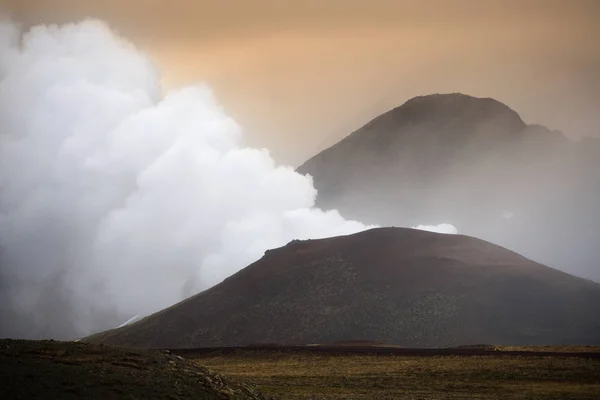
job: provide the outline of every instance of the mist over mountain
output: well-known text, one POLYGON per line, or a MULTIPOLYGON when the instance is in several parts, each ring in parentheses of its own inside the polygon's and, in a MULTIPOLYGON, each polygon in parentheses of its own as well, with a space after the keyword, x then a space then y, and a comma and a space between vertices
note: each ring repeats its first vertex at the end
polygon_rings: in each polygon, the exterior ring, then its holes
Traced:
POLYGON ((100 21, 90 20, 64 25, 42 25, 23 32, 18 23, 0 18, 0 337, 71 339, 119 325, 137 315, 150 314, 211 286, 259 258, 266 249, 284 244, 295 238, 315 238, 356 232, 367 228, 359 222, 346 220, 334 210, 320 210, 313 207, 316 192, 310 179, 274 162, 267 150, 246 147, 241 127, 226 113, 208 86, 201 84, 162 93, 160 73, 150 59, 100 21))
POLYGON ((362 223, 411 226, 450 233, 463 232, 489 239, 579 275, 590 276, 597 264, 598 190, 598 141, 571 142, 542 127, 525 125, 516 113, 497 102, 456 95, 418 98, 383 116, 300 168, 314 176, 322 208, 315 207, 316 190, 311 179, 275 162, 267 150, 248 147, 241 126, 227 113, 205 83, 164 92, 163 76, 150 58, 99 20, 88 20, 60 25, 39 25, 26 28, 4 17, 0 21, 0 310, 0 337, 70 339, 115 326, 162 309, 219 282, 260 257, 266 249, 280 246, 294 239, 322 238, 362 231, 370 226, 362 223))
POLYGON ((578 142, 569 139, 559 132, 537 125, 527 125, 514 110, 493 99, 473 97, 461 94, 438 94, 414 98, 373 120, 338 143, 315 156, 298 168, 299 172, 312 175, 318 193, 317 206, 334 207, 347 216, 369 223, 403 226, 442 221, 453 224, 461 233, 481 238, 506 247, 535 260, 570 273, 600 281, 600 139, 587 138, 578 142))
POLYGON ((317 240, 294 241, 281 248, 268 251, 262 258, 218 285, 133 324, 84 339, 92 342, 141 347, 198 347, 229 346, 269 343, 295 345, 363 340, 418 347, 440 347, 481 343, 530 345, 571 343, 588 344, 600 343, 600 284, 572 276, 536 263, 508 250, 481 240, 460 235, 447 235, 402 228, 378 228, 351 235, 317 240))

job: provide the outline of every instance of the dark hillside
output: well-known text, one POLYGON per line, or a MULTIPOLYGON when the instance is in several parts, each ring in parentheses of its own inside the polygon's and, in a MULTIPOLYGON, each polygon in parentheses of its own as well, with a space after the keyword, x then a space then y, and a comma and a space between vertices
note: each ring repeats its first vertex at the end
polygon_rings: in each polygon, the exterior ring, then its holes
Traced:
POLYGON ((600 344, 600 285, 541 265, 493 244, 465 236, 444 235, 402 228, 379 228, 352 235, 320 240, 295 241, 282 248, 270 251, 260 260, 210 289, 131 325, 89 337, 87 341, 130 346, 171 348, 233 346, 266 343, 289 345, 367 340, 410 347, 443 347, 479 343, 524 345, 557 344, 600 344))

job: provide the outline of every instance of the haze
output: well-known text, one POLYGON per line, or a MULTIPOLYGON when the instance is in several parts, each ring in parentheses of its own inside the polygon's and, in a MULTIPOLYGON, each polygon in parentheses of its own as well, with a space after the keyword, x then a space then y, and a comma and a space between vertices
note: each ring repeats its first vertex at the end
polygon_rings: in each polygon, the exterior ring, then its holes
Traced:
MULTIPOLYGON (((332 211, 315 208, 316 191, 310 179, 281 164, 297 165, 374 117, 414 96, 437 92, 459 92, 498 99, 521 113, 526 121, 561 129, 574 138, 598 133, 600 125, 600 50, 598 46, 600 9, 597 2, 429 2, 343 1, 286 3, 274 1, 193 2, 189 1, 44 1, 0 0, 1 8, 23 27, 10 20, 0 22, 0 329, 0 336, 69 338, 116 326, 169 305, 220 281, 261 256, 266 249, 282 245, 293 239, 324 237, 360 231, 368 226, 332 211)), ((456 234, 453 223, 431 215, 410 225, 456 234)))
POLYGON ((377 115, 394 107, 415 96, 432 93, 461 92, 481 97, 493 97, 516 109, 528 123, 541 123, 575 138, 600 134, 600 45, 600 3, 596 1, 407 1, 385 0, 363 1, 340 0, 287 2, 268 0, 191 1, 187 0, 156 1, 28 0, 0 0, 1 4, 18 20, 28 24, 75 21, 85 17, 96 17, 106 21, 123 35, 151 54, 163 70, 165 87, 175 87, 200 80, 208 82, 228 111, 244 128, 248 143, 268 148, 277 161, 298 165, 314 154, 335 142, 377 115))

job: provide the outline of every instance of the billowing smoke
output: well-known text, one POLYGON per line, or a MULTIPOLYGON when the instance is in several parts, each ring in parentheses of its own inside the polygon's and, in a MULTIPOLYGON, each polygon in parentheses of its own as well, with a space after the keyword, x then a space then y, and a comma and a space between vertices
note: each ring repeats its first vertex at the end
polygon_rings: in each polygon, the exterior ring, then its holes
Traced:
POLYGON ((90 21, 62 26, 38 26, 23 35, 12 21, 0 22, 0 336, 68 338, 115 326, 131 318, 158 310, 214 284, 260 257, 266 249, 280 246, 296 238, 317 238, 362 231, 365 225, 342 218, 337 211, 323 211, 313 207, 316 194, 310 177, 298 174, 288 167, 277 167, 267 151, 243 147, 240 127, 220 108, 208 87, 200 85, 162 95, 159 73, 149 60, 129 43, 114 35, 102 22, 90 21))
POLYGON ((443 234, 458 234, 458 231, 456 227, 451 224, 445 223, 444 224, 434 225, 419 225, 413 228, 415 229, 432 232, 443 234))

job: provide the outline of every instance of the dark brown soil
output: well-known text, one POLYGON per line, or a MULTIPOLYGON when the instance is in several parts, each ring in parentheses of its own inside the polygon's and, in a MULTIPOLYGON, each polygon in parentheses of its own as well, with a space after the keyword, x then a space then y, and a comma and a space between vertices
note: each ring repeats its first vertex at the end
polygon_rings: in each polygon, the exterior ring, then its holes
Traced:
POLYGON ((531 357, 582 358, 600 361, 600 346, 547 346, 513 347, 505 349, 500 346, 488 345, 463 346, 452 348, 406 348, 395 346, 381 345, 310 345, 308 346, 255 346, 233 347, 174 349, 170 350, 173 354, 177 354, 191 359, 209 356, 230 356, 240 354, 310 354, 317 355, 322 354, 343 356, 350 355, 368 355, 375 356, 380 355, 406 357, 480 357, 484 356, 495 357, 531 357))
POLYGON ((147 400, 154 399, 190 399, 209 400, 226 399, 261 400, 266 399, 250 387, 240 385, 223 376, 169 352, 161 351, 147 351, 71 342, 6 340, 0 340, 0 398, 9 400, 26 399, 139 399, 147 400))

